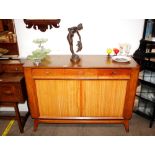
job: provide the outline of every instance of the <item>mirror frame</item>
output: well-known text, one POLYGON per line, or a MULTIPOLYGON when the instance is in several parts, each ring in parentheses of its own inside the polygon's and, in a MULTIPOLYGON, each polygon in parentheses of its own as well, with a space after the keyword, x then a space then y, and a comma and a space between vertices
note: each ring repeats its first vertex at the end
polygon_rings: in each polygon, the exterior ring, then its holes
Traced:
POLYGON ((60 20, 61 19, 39 19, 41 20, 35 19, 24 19, 24 23, 26 24, 26 28, 34 28, 35 30, 39 29, 41 32, 45 32, 48 28, 51 29, 54 27, 57 28, 61 27, 59 26, 60 20))

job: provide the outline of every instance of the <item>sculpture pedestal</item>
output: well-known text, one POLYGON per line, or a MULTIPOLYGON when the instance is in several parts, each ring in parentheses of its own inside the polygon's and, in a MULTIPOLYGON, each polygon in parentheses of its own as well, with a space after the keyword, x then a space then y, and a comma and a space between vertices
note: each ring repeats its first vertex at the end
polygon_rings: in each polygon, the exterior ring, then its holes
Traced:
POLYGON ((73 54, 70 59, 71 62, 74 63, 78 63, 80 61, 80 57, 78 55, 74 54, 73 54))

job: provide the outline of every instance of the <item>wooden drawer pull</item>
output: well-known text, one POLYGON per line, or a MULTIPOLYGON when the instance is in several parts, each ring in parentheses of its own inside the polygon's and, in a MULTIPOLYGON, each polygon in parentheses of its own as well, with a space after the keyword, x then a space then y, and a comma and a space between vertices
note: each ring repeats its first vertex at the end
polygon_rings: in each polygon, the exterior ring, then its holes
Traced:
POLYGON ((112 75, 116 75, 118 73, 114 71, 113 70, 112 75))

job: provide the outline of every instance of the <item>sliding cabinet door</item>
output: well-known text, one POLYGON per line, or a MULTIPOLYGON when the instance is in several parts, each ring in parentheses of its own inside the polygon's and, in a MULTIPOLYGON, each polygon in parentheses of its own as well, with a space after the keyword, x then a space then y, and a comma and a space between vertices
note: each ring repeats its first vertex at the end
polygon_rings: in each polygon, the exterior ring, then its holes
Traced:
POLYGON ((104 116, 105 117, 122 117, 123 115, 124 102, 125 102, 126 89, 128 80, 86 80, 82 82, 83 91, 82 100, 83 110, 82 114, 83 116, 94 117, 92 116, 100 117, 104 116))
POLYGON ((37 93, 38 102, 40 117, 73 117, 80 116, 80 82, 76 80, 35 80, 36 87, 37 93))

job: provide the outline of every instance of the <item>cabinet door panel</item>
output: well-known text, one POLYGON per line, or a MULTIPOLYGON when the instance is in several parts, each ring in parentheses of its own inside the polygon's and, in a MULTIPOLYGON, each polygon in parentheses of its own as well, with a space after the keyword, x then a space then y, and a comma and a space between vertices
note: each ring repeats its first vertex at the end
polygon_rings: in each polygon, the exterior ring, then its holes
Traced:
POLYGON ((83 90, 83 98, 82 96, 83 110, 82 115, 85 116, 91 117, 95 116, 97 117, 98 116, 103 117, 101 116, 108 117, 121 117, 123 116, 123 112, 125 97, 126 94, 127 80, 87 80, 82 82, 83 90))
POLYGON ((38 102, 40 117, 64 117, 68 116, 73 117, 80 116, 80 86, 79 81, 73 80, 35 80, 36 87, 37 91, 38 102))

